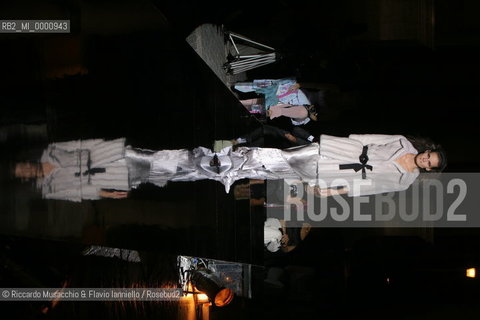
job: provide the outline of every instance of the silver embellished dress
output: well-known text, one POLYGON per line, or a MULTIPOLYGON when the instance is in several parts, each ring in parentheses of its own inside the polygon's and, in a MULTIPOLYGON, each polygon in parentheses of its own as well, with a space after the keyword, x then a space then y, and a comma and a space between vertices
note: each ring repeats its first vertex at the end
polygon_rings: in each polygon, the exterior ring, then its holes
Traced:
POLYGON ((217 154, 206 148, 200 147, 193 150, 165 150, 154 152, 149 156, 150 166, 149 176, 140 180, 144 182, 150 182, 160 186, 164 185, 169 181, 192 181, 204 179, 216 180, 224 184, 227 193, 234 182, 243 178, 258 179, 291 179, 300 180, 311 185, 318 185, 323 188, 333 188, 346 187, 349 196, 367 195, 405 190, 413 183, 419 174, 417 170, 413 172, 408 172, 395 160, 407 153, 417 154, 417 151, 405 137, 398 135, 351 135, 347 138, 322 135, 319 142, 283 150, 271 148, 240 148, 234 152, 231 147, 224 148, 217 154), (365 146, 368 146, 368 165, 371 166, 364 175, 360 171, 340 169, 342 164, 359 164, 359 158, 365 146), (217 161, 217 166, 213 165, 212 160, 216 155, 217 161))

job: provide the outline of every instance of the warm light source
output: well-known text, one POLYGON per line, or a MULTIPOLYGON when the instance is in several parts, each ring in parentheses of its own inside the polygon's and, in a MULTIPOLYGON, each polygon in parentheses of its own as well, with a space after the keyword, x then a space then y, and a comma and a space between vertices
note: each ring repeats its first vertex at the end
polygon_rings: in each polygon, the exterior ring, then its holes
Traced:
POLYGON ((224 287, 220 285, 220 281, 213 274, 209 269, 202 268, 195 271, 192 275, 191 280, 193 285, 200 291, 204 294, 213 302, 215 306, 220 307, 226 306, 233 300, 234 296, 233 290, 224 287))
POLYGON ((207 295, 203 293, 201 293, 197 295, 197 301, 201 303, 204 303, 209 302, 209 299, 207 295))
POLYGON ((466 270, 466 277, 471 278, 475 278, 476 276, 476 268, 469 268, 467 269, 466 270))
POLYGON ((223 289, 219 291, 215 297, 214 302, 216 306, 221 307, 228 305, 233 299, 234 295, 234 291, 228 288, 223 288, 223 289))

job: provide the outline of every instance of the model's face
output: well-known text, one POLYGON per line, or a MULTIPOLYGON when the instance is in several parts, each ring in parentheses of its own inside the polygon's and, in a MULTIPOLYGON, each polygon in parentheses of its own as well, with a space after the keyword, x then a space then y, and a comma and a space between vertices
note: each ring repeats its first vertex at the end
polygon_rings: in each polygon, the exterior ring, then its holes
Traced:
POLYGON ((415 162, 418 167, 426 170, 429 171, 433 168, 437 168, 440 164, 440 160, 439 155, 437 152, 432 152, 428 150, 426 151, 418 154, 415 159, 415 162))
POLYGON ((34 178, 38 177, 39 174, 38 165, 34 163, 23 162, 25 163, 17 163, 15 167, 15 176, 19 178, 27 179, 34 178))

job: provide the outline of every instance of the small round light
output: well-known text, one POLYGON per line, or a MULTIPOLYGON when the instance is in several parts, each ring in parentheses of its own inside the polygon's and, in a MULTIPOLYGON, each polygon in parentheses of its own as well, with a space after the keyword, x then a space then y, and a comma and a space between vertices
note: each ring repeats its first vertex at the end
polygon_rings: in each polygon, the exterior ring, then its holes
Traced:
POLYGON ((223 289, 219 291, 215 297, 214 302, 217 307, 222 307, 227 305, 232 301, 234 297, 234 291, 228 288, 223 288, 223 289))

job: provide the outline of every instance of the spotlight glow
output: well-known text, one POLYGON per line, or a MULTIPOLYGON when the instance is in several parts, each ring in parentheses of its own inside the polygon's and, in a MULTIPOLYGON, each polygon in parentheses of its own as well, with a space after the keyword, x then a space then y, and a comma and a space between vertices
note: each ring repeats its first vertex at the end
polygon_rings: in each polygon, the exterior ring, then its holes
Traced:
POLYGON ((476 278, 476 268, 470 268, 466 269, 466 277, 471 278, 476 278))
POLYGON ((207 295, 202 293, 200 294, 198 294, 197 297, 198 302, 203 303, 209 302, 209 299, 207 295))

